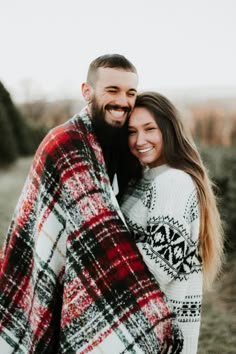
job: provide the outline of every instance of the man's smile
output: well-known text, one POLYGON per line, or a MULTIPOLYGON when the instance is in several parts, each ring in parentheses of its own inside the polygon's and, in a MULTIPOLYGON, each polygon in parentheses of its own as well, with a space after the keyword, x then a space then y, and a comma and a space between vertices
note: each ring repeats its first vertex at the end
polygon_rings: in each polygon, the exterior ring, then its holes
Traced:
POLYGON ((113 110, 109 110, 110 114, 115 118, 122 118, 124 114, 125 114, 127 113, 123 111, 125 110, 117 110, 111 109, 113 110))

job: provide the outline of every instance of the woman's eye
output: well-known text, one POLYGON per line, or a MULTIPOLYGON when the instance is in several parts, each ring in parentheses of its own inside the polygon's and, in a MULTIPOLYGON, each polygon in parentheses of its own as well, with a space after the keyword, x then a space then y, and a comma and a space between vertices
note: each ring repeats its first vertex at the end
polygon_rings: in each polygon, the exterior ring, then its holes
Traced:
POLYGON ((128 135, 134 135, 135 133, 135 131, 133 131, 129 130, 128 133, 128 135))

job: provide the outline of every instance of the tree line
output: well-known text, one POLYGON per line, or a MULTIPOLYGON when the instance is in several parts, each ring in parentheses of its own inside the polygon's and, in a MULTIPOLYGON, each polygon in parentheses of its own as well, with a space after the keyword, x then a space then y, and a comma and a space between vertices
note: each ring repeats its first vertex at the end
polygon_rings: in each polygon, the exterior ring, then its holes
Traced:
POLYGON ((26 119, 19 110, 14 103, 9 93, 2 83, 0 81, 0 165, 8 164, 13 162, 20 156, 25 156, 32 155, 45 135, 47 131, 47 127, 40 124, 34 124, 26 119))

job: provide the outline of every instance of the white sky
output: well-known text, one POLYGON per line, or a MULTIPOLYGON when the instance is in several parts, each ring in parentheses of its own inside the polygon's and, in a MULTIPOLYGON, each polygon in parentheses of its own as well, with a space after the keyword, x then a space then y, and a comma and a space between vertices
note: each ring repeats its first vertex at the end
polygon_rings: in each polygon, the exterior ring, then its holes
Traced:
POLYGON ((99 55, 107 53, 122 53, 136 65, 140 78, 139 89, 171 90, 176 89, 182 90, 199 89, 199 91, 207 89, 212 91, 219 89, 236 93, 236 0, 82 0, 0 0, 0 79, 16 100, 45 97, 52 99, 58 97, 62 98, 79 97, 81 84, 85 79, 89 63, 99 55))

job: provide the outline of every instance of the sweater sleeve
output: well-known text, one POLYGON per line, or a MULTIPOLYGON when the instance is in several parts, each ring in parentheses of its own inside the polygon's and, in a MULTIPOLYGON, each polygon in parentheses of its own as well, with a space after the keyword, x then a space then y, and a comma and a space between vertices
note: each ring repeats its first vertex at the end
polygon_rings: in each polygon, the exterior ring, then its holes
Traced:
POLYGON ((143 230, 143 237, 137 240, 138 247, 148 267, 160 284, 163 291, 166 291, 166 287, 171 288, 173 282, 176 287, 176 280, 183 287, 190 274, 194 271, 194 267, 199 264, 198 245, 199 218, 197 194, 196 189, 191 178, 186 174, 179 170, 177 173, 168 175, 163 178, 158 178, 153 181, 151 188, 151 193, 147 193, 145 201, 147 208, 147 219, 145 227, 143 230))

